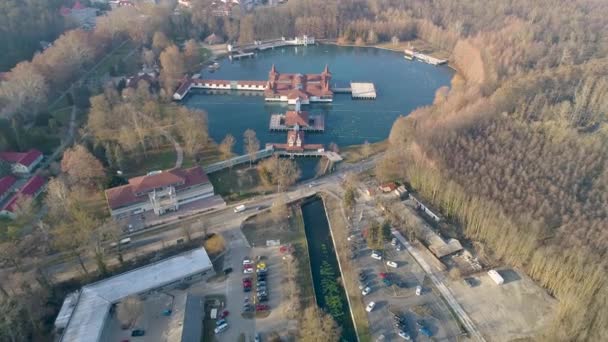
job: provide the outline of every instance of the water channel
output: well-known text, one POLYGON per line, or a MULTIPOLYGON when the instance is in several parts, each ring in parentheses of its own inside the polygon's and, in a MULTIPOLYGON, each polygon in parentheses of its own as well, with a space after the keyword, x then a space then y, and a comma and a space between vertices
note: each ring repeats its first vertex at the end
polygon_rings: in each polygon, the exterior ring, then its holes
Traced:
MULTIPOLYGON (((445 66, 438 67, 422 63, 405 60, 402 53, 372 48, 344 47, 329 45, 318 45, 303 47, 286 47, 259 53, 253 58, 232 62, 225 58, 220 60, 221 68, 213 73, 203 70, 203 78, 234 80, 267 80, 271 65, 275 64, 278 71, 288 73, 320 73, 327 63, 333 76, 332 84, 347 85, 351 81, 374 82, 378 96, 376 100, 352 100, 349 94, 335 94, 333 103, 303 106, 303 110, 325 116, 325 133, 307 134, 306 142, 327 144, 334 142, 341 146, 379 141, 386 138, 395 119, 400 115, 406 115, 415 108, 431 104, 436 90, 441 86, 448 85, 453 74, 452 70, 445 66)), ((249 128, 255 130, 262 146, 269 142, 285 142, 287 134, 268 132, 270 114, 288 111, 287 104, 266 103, 262 96, 249 96, 233 94, 225 95, 207 95, 194 90, 182 103, 188 107, 202 109, 208 112, 210 136, 219 143, 228 132, 236 138, 235 152, 242 153, 243 132, 249 128)))
POLYGON ((356 334, 351 316, 345 291, 340 282, 341 275, 331 237, 329 227, 322 200, 318 198, 313 198, 302 205, 302 210, 311 266, 312 276, 316 299, 318 306, 331 314, 342 329, 342 341, 354 342, 357 341, 356 334))

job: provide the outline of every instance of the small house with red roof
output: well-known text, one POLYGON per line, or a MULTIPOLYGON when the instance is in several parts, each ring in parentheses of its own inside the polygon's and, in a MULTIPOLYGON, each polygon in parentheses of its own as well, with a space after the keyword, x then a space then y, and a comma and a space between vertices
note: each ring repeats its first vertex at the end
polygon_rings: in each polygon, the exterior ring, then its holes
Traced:
POLYGON ((286 112, 285 114, 271 114, 269 129, 272 131, 298 130, 312 132, 324 132, 324 117, 321 115, 311 115, 305 111, 301 111, 300 106, 301 102, 298 98, 295 105, 295 110, 286 112))
POLYGON ((29 174, 36 168, 43 158, 43 154, 39 151, 35 149, 31 149, 26 152, 0 152, 0 160, 1 160, 11 165, 12 172, 16 174, 29 174))
POLYGON ((11 197, 4 203, 0 209, 0 216, 4 216, 13 219, 15 218, 15 212, 17 209, 20 199, 25 198, 30 198, 34 199, 41 193, 45 190, 46 183, 46 179, 38 175, 34 175, 11 197))
POLYGON ((98 9, 91 7, 87 7, 82 4, 77 0, 71 8, 64 6, 60 7, 60 14, 65 17, 71 19, 81 27, 86 29, 90 29, 95 27, 98 9))
POLYGON ((130 178, 128 184, 108 189, 104 192, 112 217, 120 218, 153 210, 156 215, 160 215, 179 210, 180 206, 198 200, 214 196, 214 189, 205 172, 200 166, 188 168, 175 168, 163 171, 155 171, 142 176, 130 178))
POLYGON ((396 183, 392 182, 386 182, 388 183, 381 184, 380 187, 379 187, 382 192, 387 193, 391 192, 397 189, 398 185, 396 183))

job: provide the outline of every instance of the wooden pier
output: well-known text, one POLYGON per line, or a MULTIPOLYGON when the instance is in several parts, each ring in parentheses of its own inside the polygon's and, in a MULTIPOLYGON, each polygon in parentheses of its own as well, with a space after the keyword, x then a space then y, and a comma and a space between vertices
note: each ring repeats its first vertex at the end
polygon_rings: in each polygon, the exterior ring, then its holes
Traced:
POLYGON ((238 53, 233 55, 229 55, 229 59, 232 60, 236 60, 244 58, 249 58, 254 56, 255 54, 252 52, 240 52, 238 53))
POLYGON ((373 83, 359 83, 351 82, 352 95, 350 96, 354 99, 376 99, 376 94, 375 87, 373 83))

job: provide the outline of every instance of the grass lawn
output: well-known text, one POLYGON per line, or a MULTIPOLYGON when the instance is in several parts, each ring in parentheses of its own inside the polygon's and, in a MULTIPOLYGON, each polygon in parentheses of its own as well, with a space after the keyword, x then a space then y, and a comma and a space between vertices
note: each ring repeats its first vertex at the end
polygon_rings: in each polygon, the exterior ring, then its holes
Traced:
MULTIPOLYGON (((344 158, 346 162, 352 163, 357 162, 363 160, 368 157, 364 155, 363 144, 360 145, 351 145, 340 150, 340 152, 344 158)), ((379 142, 369 144, 369 156, 382 152, 386 150, 388 146, 387 139, 379 142)))
POLYGON ((312 275, 310 269, 310 262, 306 237, 304 229, 304 223, 300 206, 297 204, 290 208, 291 215, 286 224, 278 224, 273 220, 268 212, 259 214, 245 222, 242 231, 250 243, 260 246, 265 244, 267 240, 274 240, 279 239, 282 244, 291 244, 294 249, 294 254, 297 264, 296 282, 299 288, 300 294, 300 300, 303 308, 311 304, 315 303, 312 279, 312 275))
POLYGON ((246 198, 268 190, 260 185, 260 180, 258 174, 257 169, 249 167, 248 163, 243 165, 234 167, 230 169, 225 169, 209 174, 209 178, 214 186, 216 194, 221 195, 226 201, 234 201, 246 198))
POLYGON ((376 47, 388 49, 396 51, 402 51, 407 48, 415 48, 416 51, 431 55, 436 58, 449 59, 449 52, 438 49, 428 42, 420 39, 414 39, 416 40, 400 42, 398 44, 394 44, 391 42, 385 42, 374 45, 376 47))
POLYGON ((55 110, 56 111, 51 112, 51 116, 63 127, 67 127, 69 124, 70 117, 72 109, 72 107, 63 107, 63 108, 55 110))
MULTIPOLYGON (((342 275, 344 284, 348 291, 350 306, 353 314, 354 322, 360 341, 371 341, 371 336, 369 328, 369 323, 367 315, 365 311, 363 299, 357 285, 358 284, 356 271, 353 267, 351 260, 348 258, 349 252, 347 243, 341 243, 335 242, 337 255, 340 259, 340 263, 342 267, 342 275)), ((340 209, 340 202, 334 198, 329 196, 322 196, 328 212, 327 213, 330 220, 333 235, 336 241, 346 242, 348 233, 346 223, 340 209)))
POLYGON ((176 157, 176 153, 172 145, 166 145, 157 150, 147 152, 149 153, 138 162, 134 158, 127 156, 126 159, 130 161, 123 171, 125 179, 127 178, 141 175, 154 170, 162 170, 171 168, 175 166, 176 157))
POLYGON ((117 65, 122 64, 120 72, 121 71, 128 75, 138 70, 139 69, 138 60, 140 55, 136 52, 130 55, 129 55, 134 48, 131 43, 127 43, 115 51, 109 56, 90 73, 87 78, 97 78, 101 77, 107 73, 109 74, 113 67, 117 65))

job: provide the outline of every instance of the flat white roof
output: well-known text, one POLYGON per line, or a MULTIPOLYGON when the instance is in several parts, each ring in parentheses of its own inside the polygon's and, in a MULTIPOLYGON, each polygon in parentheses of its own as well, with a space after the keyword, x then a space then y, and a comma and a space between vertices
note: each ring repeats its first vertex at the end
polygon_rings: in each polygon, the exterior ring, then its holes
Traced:
POLYGON ((61 339, 62 342, 97 342, 101 337, 105 321, 110 309, 111 305, 130 295, 140 294, 155 289, 160 288, 174 282, 180 281, 187 277, 203 272, 212 268, 212 263, 203 247, 190 251, 110 278, 82 287, 78 302, 61 339))

